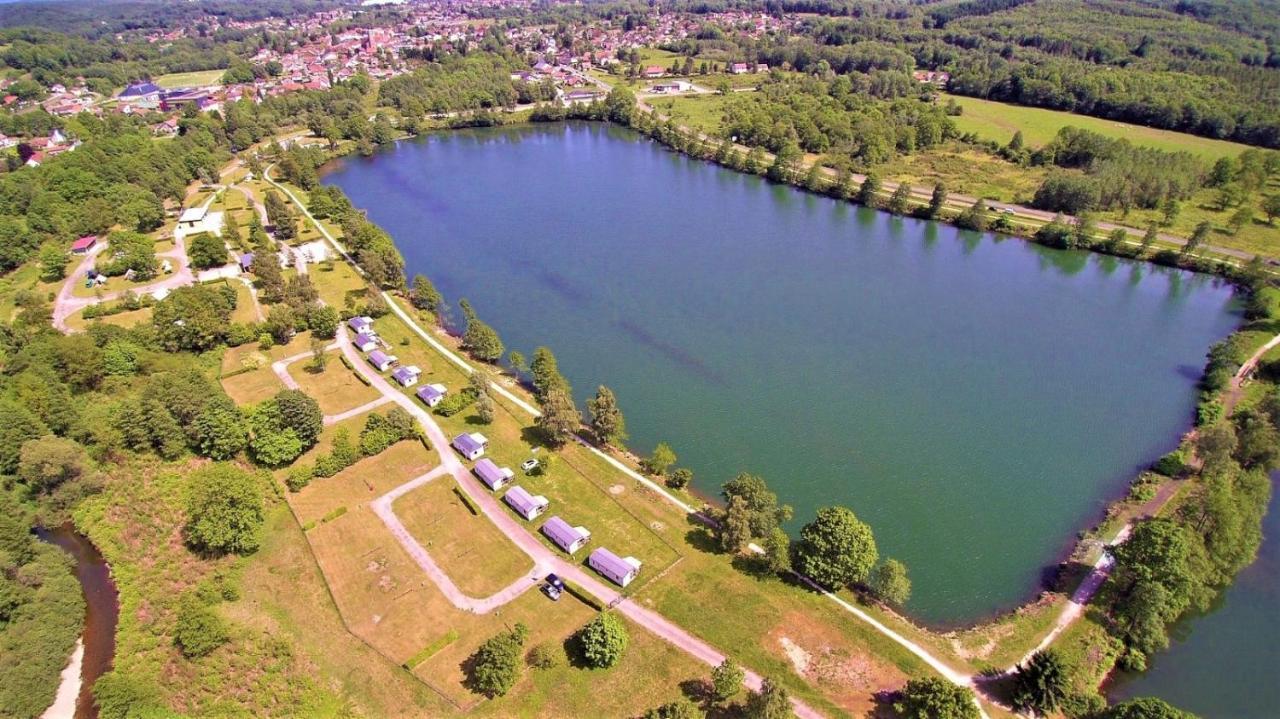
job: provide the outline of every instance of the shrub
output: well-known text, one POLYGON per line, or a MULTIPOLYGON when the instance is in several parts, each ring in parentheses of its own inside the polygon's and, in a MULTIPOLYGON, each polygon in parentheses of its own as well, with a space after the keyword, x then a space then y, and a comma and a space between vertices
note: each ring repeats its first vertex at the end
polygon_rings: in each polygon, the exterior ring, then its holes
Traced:
POLYGON ((192 597, 185 598, 179 607, 175 632, 175 641, 186 658, 204 657, 231 639, 225 622, 210 608, 198 602, 192 597))
MULTIPOLYGON (((313 476, 313 469, 305 466, 296 466, 291 468, 286 477, 285 482, 288 489, 293 492, 297 492, 309 484, 313 476)), ((318 472, 319 460, 315 471, 318 472)), ((315 476, 323 476, 316 473, 315 476)))
POLYGON ((545 642, 533 648, 527 655, 526 660, 530 667, 542 670, 554 668, 560 664, 562 655, 550 642, 545 642))

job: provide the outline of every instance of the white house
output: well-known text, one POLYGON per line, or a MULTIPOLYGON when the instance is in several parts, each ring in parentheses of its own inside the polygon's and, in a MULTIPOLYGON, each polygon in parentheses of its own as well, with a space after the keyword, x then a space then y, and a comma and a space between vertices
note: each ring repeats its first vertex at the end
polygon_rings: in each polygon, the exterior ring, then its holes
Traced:
POLYGON ((602 575, 621 586, 626 587, 637 575, 641 566, 641 562, 633 557, 620 558, 609 550, 602 547, 593 551, 588 559, 589 566, 602 575))
POLYGON ((447 390, 445 386, 441 384, 430 384, 422 387, 417 390, 416 395, 429 407, 434 407, 438 405, 446 395, 447 390))
POLYGON ((572 555, 590 541, 591 533, 585 528, 580 526, 576 527, 570 525, 558 516, 552 516, 543 525, 540 531, 565 552, 572 555))
POLYGON ((510 468, 500 467, 487 457, 477 461, 473 469, 473 473, 493 491, 497 491, 509 483, 514 476, 514 472, 510 468))
POLYGON ((524 489, 518 485, 512 487, 503 497, 504 502, 526 520, 531 521, 543 513, 550 504, 546 497, 539 495, 532 495, 524 489))
POLYGON ((468 433, 456 436, 451 443, 454 448, 468 460, 475 460, 483 455, 487 447, 487 439, 481 433, 468 433))
POLYGON ((374 350, 367 355, 367 361, 380 372, 385 371, 395 363, 397 358, 380 350, 374 350))
POLYGON ((354 337, 353 344, 362 352, 368 352, 378 347, 378 342, 375 336, 367 333, 361 332, 354 337))
POLYGON ((402 366, 395 369, 391 374, 392 378, 403 387, 409 387, 415 385, 418 381, 422 370, 416 366, 402 366))

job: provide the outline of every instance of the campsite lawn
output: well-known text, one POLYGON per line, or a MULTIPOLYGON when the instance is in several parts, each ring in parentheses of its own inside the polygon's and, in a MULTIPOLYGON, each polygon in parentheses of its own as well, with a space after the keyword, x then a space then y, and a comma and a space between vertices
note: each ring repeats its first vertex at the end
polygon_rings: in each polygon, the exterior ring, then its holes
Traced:
POLYGON ((225 606, 224 614, 238 624, 253 627, 281 641, 312 664, 312 673, 329 679, 341 695, 355 706, 357 715, 387 717, 447 716, 455 711, 449 703, 398 665, 385 659, 361 639, 347 631, 305 537, 288 509, 281 504, 268 515, 262 547, 246 561, 241 580, 242 598, 225 606))
POLYGON ((645 101, 664 114, 670 115, 679 125, 693 127, 707 134, 715 134, 719 131, 726 104, 733 100, 733 95, 702 94, 674 97, 655 97, 645 101))
POLYGON ((960 132, 974 132, 981 138, 1006 144, 1017 130, 1021 130, 1028 146, 1037 147, 1049 142, 1062 127, 1071 126, 1096 132, 1109 137, 1127 139, 1133 144, 1168 151, 1187 151, 1212 161, 1225 156, 1235 156, 1249 147, 1241 144, 1066 112, 1008 104, 976 98, 953 95, 942 95, 942 101, 953 100, 963 108, 963 114, 953 118, 960 132))
MULTIPOLYGON (((313 478, 310 484, 298 493, 290 493, 289 499, 302 526, 312 532, 312 525, 318 526, 335 519, 342 513, 356 510, 396 487, 427 472, 438 463, 418 440, 403 440, 373 457, 367 457, 332 477, 324 478, 313 478)), ((368 414, 342 422, 355 442, 368 414)), ((298 464, 309 465, 317 454, 323 448, 299 460, 298 464)), ((331 430, 326 430, 327 439, 332 440, 331 430)))
POLYGON ((330 415, 345 412, 375 400, 381 396, 378 391, 360 381, 353 371, 348 369, 340 360, 341 354, 340 350, 332 350, 324 353, 327 360, 323 370, 318 372, 312 371, 310 359, 296 362, 288 367, 289 374, 295 379, 302 390, 317 401, 323 414, 330 415))
POLYGON ((533 565, 532 560, 515 546, 484 514, 470 507, 461 499, 461 491, 451 475, 444 475, 404 495, 395 502, 393 509, 412 534, 461 591, 474 598, 484 598, 496 593, 520 579, 533 565))

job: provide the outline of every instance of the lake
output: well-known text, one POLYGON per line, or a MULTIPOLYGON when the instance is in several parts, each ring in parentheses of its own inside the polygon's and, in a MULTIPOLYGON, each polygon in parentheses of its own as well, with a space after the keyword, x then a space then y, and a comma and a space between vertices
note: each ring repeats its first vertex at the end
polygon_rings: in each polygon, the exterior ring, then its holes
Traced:
POLYGON ((445 133, 403 142, 372 157, 342 159, 325 175, 397 240, 411 273, 424 272, 452 302, 465 296, 514 350, 551 346, 581 403, 603 382, 617 391, 635 449, 642 453, 667 440, 708 495, 740 470, 761 474, 796 511, 793 532, 827 504, 846 504, 874 528, 882 555, 906 561, 915 585, 909 613, 935 626, 970 622, 1033 597, 1044 575, 1142 467, 1174 447, 1193 419, 1195 387, 1207 348, 1239 325, 1239 307, 1229 286, 1207 277, 1079 252, 1067 252, 859 208, 682 157, 626 129, 602 125, 564 124, 445 133))

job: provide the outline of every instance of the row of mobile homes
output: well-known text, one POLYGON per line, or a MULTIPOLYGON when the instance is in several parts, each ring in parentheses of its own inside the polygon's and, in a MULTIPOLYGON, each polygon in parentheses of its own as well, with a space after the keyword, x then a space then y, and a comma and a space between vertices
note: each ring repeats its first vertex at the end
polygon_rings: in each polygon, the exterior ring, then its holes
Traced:
POLYGON ((580 526, 576 527, 570 525, 558 516, 552 516, 542 526, 540 531, 564 551, 572 556, 590 541, 591 533, 585 528, 580 526))
POLYGON ((532 495, 519 485, 512 487, 503 497, 504 502, 526 520, 531 521, 541 515, 550 504, 546 497, 539 495, 532 495))
POLYGON ((601 547, 593 551, 588 558, 588 565, 597 572, 624 588, 637 576, 641 566, 641 562, 633 557, 621 558, 605 548, 601 547))
POLYGON ((451 443, 454 449, 468 460, 473 461, 483 456, 486 449, 488 440, 481 433, 467 433, 456 436, 451 443))
POLYGON ((446 395, 447 390, 445 386, 441 384, 430 384, 419 388, 416 392, 417 397, 425 403, 429 407, 434 408, 443 400, 446 395))
POLYGON ((498 491, 509 483, 514 476, 514 472, 508 468, 500 467, 490 459, 484 458, 477 461, 472 471, 491 491, 498 491))

